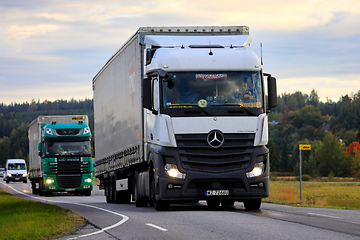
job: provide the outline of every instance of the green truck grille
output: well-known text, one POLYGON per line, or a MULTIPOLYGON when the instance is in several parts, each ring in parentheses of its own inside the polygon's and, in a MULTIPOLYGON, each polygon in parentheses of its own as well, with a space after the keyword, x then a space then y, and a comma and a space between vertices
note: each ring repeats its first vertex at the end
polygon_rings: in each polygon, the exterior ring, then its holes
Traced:
POLYGON ((83 162, 79 160, 81 159, 58 159, 58 161, 56 162, 49 163, 49 167, 51 175, 52 174, 73 174, 88 173, 89 171, 89 166, 90 168, 89 162, 83 162))

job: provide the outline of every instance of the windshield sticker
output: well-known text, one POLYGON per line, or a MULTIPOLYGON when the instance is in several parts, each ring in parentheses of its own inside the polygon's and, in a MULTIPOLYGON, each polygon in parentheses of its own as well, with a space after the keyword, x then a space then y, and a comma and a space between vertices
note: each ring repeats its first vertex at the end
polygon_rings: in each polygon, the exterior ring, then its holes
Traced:
POLYGON ((207 107, 207 101, 204 99, 200 99, 198 102, 198 106, 202 108, 207 107))
POLYGON ((227 74, 196 74, 196 79, 212 80, 227 79, 227 74))
POLYGON ((261 108, 261 104, 262 106, 261 102, 254 102, 252 103, 244 103, 240 104, 240 107, 253 108, 261 108))

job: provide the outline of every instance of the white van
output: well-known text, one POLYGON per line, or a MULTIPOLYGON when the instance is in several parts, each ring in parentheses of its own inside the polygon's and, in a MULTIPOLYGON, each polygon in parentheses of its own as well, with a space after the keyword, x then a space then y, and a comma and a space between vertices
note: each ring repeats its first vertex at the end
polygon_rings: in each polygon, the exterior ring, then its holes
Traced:
POLYGON ((11 181, 22 181, 25 183, 27 183, 27 172, 26 163, 24 159, 8 159, 5 166, 4 181, 6 181, 6 183, 9 183, 11 181))

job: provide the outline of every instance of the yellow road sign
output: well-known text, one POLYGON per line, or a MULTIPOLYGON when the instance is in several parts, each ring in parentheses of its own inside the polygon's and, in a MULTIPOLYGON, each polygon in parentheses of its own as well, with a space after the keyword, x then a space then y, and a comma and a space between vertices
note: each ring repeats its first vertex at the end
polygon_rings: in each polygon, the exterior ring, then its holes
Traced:
POLYGON ((311 144, 300 144, 299 147, 300 150, 311 150, 311 144))

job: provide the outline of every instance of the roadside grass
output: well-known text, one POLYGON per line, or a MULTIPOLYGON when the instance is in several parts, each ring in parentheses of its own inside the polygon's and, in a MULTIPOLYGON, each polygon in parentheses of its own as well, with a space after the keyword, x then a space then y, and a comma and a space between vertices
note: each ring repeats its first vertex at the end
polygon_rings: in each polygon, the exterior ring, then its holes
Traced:
POLYGON ((300 203, 300 181, 270 181, 270 189, 269 198, 262 200, 264 202, 281 204, 304 207, 317 207, 328 208, 343 209, 360 210, 360 182, 330 182, 308 181, 302 181, 302 203, 300 203))
POLYGON ((28 200, 13 196, 4 191, 0 187, 0 238, 5 240, 20 239, 32 240, 33 239, 52 239, 60 237, 73 232, 82 227, 86 224, 86 220, 80 216, 67 209, 63 209, 57 206, 28 200))

